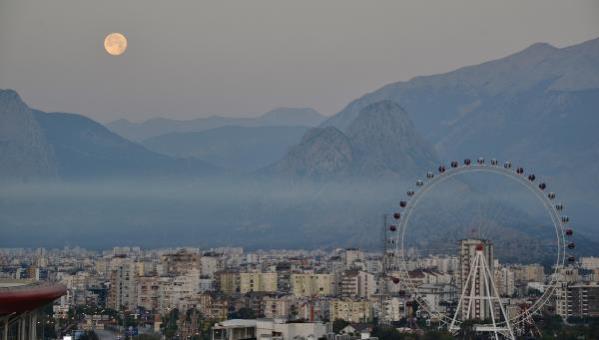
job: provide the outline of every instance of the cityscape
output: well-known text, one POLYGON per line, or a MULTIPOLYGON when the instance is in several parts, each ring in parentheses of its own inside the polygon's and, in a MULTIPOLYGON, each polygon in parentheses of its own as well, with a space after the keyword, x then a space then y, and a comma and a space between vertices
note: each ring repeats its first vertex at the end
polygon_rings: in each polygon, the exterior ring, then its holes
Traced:
POLYGON ((533 340, 599 340, 599 4, 596 0, 404 1, 321 0, 170 1, 144 0, 71 1, 0 0, 0 340, 533 340))
MULTIPOLYGON (((441 321, 436 313, 451 315, 456 311, 463 274, 469 272, 470 254, 479 243, 485 246, 485 253, 492 254, 493 246, 488 240, 466 239, 461 241, 459 254, 416 257, 407 261, 408 278, 416 290, 412 292, 403 282, 390 279, 384 272, 383 254, 353 248, 328 250, 266 250, 246 251, 242 248, 217 248, 202 250, 195 248, 143 249, 139 247, 117 247, 108 250, 94 251, 81 248, 45 249, 1 249, 2 278, 60 282, 67 290, 52 306, 53 315, 50 321, 59 327, 44 327, 44 332, 67 332, 71 329, 118 334, 162 334, 167 337, 224 339, 239 338, 240 332, 248 337, 277 336, 290 339, 296 336, 321 338, 333 333, 338 335, 370 337, 379 324, 396 324, 399 333, 420 335, 437 331, 441 321), (418 308, 412 294, 418 294, 434 313, 418 308)), ((565 278, 551 303, 543 306, 544 314, 583 319, 599 313, 599 257, 582 257, 578 268, 557 273, 565 278)), ((543 292, 553 273, 539 264, 503 264, 491 256, 486 257, 493 274, 493 283, 510 318, 526 310, 543 292)), ((487 320, 490 309, 481 303, 473 312, 477 319, 487 320)), ((522 325, 514 328, 520 335, 537 329, 522 325)), ((439 338, 450 334, 437 332, 439 338)))

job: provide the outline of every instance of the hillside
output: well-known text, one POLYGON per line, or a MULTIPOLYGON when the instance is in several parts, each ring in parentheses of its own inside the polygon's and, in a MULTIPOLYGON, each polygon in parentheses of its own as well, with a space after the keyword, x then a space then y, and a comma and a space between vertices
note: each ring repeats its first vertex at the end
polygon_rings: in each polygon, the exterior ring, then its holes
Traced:
POLYGON ((267 173, 283 176, 303 177, 317 179, 339 179, 344 176, 355 176, 367 178, 376 178, 382 176, 402 176, 408 178, 424 172, 436 163, 433 149, 416 132, 408 114, 397 104, 391 101, 380 101, 364 107, 345 132, 331 126, 323 128, 315 128, 308 131, 299 144, 290 150, 284 158, 267 169, 267 173))

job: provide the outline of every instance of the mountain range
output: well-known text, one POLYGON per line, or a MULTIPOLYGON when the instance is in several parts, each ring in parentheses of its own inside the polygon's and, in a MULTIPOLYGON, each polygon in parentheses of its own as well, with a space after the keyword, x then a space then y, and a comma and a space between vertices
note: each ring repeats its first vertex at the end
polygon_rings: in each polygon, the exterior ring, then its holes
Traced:
POLYGON ((138 123, 134 123, 124 119, 117 120, 109 123, 106 126, 113 131, 126 138, 135 141, 142 141, 154 137, 171 133, 177 133, 198 132, 226 126, 254 127, 275 126, 301 126, 312 127, 318 125, 324 121, 326 117, 313 109, 309 108, 277 108, 254 118, 237 118, 217 116, 212 116, 205 118, 199 118, 191 120, 178 120, 162 118, 154 118, 138 123))
MULTIPOLYGON (((160 189, 171 195, 166 201, 152 202, 147 223, 182 232, 188 230, 230 243, 233 236, 240 242, 260 246, 284 239, 287 245, 304 240, 318 246, 336 242, 376 244, 379 238, 364 226, 377 225, 381 212, 390 209, 415 179, 441 163, 480 156, 509 160, 544 179, 567 203, 567 209, 577 223, 577 228, 595 241, 599 184, 599 110, 599 38, 561 49, 547 44, 536 44, 506 57, 442 74, 419 77, 386 85, 351 102, 340 112, 328 118, 311 109, 277 109, 256 118, 237 118, 213 117, 184 121, 159 118, 140 123, 119 120, 104 126, 81 115, 43 112, 31 109, 11 90, 0 91, 0 178, 117 178, 143 175, 147 177, 192 178, 202 184, 185 184, 181 190, 160 189), (174 197, 188 190, 194 204, 174 197), (213 188, 212 178, 217 175, 226 180, 213 188), (165 207, 171 207, 178 214, 157 214, 165 207), (186 213, 194 219, 183 220, 186 213)), ((528 206, 511 202, 515 194, 503 193, 510 210, 491 202, 478 208, 482 215, 494 207, 518 218, 489 221, 499 230, 523 216, 528 230, 534 230, 534 219, 527 214, 528 206)), ((0 223, 18 226, 21 215, 10 215, 35 204, 16 207, 0 199, 0 223)), ((463 220, 464 210, 476 204, 470 199, 446 212, 456 224, 463 220)), ((126 223, 139 228, 143 223, 123 213, 125 218, 109 222, 126 223)), ((471 182, 456 183, 461 193, 473 193, 471 182)), ((431 225, 443 220, 439 215, 422 224, 423 233, 431 225)), ((66 224, 64 220, 57 218, 57 224, 66 224)))
POLYGON ((0 167, 3 179, 37 179, 60 178, 64 179, 87 178, 109 178, 151 176, 194 176, 218 173, 219 168, 197 159, 179 159, 153 152, 112 132, 102 125, 82 115, 65 113, 47 113, 29 108, 14 90, 0 90, 0 108, 1 118, 0 141, 0 167))
MULTIPOLYGON (((333 126, 343 131, 347 129, 363 108, 372 103, 382 100, 392 100, 400 104, 410 115, 419 133, 434 146, 443 159, 462 158, 468 155, 483 155, 517 161, 553 175, 575 172, 588 171, 587 175, 599 171, 599 139, 595 136, 599 125, 597 110, 599 106, 599 38, 565 48, 557 48, 544 43, 535 44, 520 52, 503 58, 478 65, 465 67, 448 73, 414 78, 409 81, 392 83, 353 101, 340 112, 324 122, 322 126, 333 126)), ((594 178, 584 177, 598 186, 599 182, 594 178)))

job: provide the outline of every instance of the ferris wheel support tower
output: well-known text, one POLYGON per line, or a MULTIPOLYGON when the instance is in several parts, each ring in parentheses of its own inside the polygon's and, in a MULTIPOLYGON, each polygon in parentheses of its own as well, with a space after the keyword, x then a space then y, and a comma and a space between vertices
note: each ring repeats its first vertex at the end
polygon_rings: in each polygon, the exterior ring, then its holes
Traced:
POLYGON ((483 253, 484 246, 481 243, 477 248, 468 276, 462 290, 458 304, 449 328, 450 332, 458 332, 461 328, 455 325, 460 318, 460 314, 462 320, 467 320, 472 318, 471 312, 475 306, 485 305, 488 306, 492 323, 489 325, 479 326, 475 326, 475 331, 493 333, 494 339, 499 340, 499 334, 509 339, 515 340, 515 338, 509 318, 503 306, 499 295, 494 283, 494 279, 483 253), (500 315, 495 316, 495 304, 499 304, 500 315), (504 322, 500 327, 498 324, 501 318, 504 322), (466 309, 466 315, 462 315, 464 306, 466 309))

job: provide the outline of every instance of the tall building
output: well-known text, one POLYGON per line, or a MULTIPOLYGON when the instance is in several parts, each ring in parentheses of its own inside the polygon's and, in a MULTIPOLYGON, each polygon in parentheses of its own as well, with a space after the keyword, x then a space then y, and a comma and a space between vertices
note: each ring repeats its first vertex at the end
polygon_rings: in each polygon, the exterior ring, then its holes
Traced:
POLYGON ((556 291, 556 313, 564 318, 573 317, 585 318, 588 317, 599 317, 599 286, 595 283, 581 283, 571 284, 563 283, 556 291))
POLYGON ((165 274, 170 275, 182 275, 186 274, 189 270, 196 269, 201 272, 201 255, 197 252, 192 252, 184 249, 178 251, 174 253, 165 254, 161 256, 161 262, 163 263, 165 274))
POLYGON ((515 275, 511 268, 507 267, 503 267, 495 270, 495 284, 500 295, 503 296, 512 296, 515 292, 515 275))
POLYGON ((536 282, 544 282, 544 268, 539 264, 528 264, 530 265, 525 265, 514 267, 513 269, 515 277, 515 281, 519 283, 536 282))
POLYGON ((243 273, 239 273, 239 289, 240 293, 244 294, 250 292, 277 292, 277 272, 245 272, 243 273))
POLYGON ((345 250, 344 255, 344 259, 345 267, 347 268, 351 268, 351 267, 355 261, 362 260, 364 259, 364 255, 362 251, 356 248, 349 248, 345 250))
POLYGON ((354 297, 369 298, 376 290, 376 281, 373 274, 364 271, 348 270, 343 273, 339 283, 338 294, 343 297, 354 297))
MULTIPOLYGON (((482 265, 477 269, 478 273, 473 273, 475 278, 474 282, 469 282, 467 287, 464 286, 471 271, 474 258, 478 249, 482 246, 482 254, 492 276, 494 272, 494 266, 493 245, 490 240, 474 239, 465 239, 460 241, 459 272, 459 293, 460 295, 466 287, 466 296, 470 294, 472 286, 474 286, 474 295, 489 295, 483 291, 484 287, 481 281, 487 275, 484 271, 482 265)), ((471 319, 478 319, 483 320, 490 319, 490 312, 489 303, 476 298, 472 304, 464 303, 461 308, 461 312, 464 316, 468 314, 468 308, 470 308, 470 313, 471 319)))
POLYGON ((217 284, 218 289, 222 292, 229 295, 237 293, 245 294, 249 292, 277 292, 277 272, 247 272, 225 271, 216 272, 217 284))
POLYGON ((293 295, 297 297, 322 296, 328 296, 333 295, 334 280, 335 276, 333 274, 295 273, 291 275, 291 282, 293 295))
POLYGON ((160 306, 161 288, 160 281, 158 276, 141 276, 137 278, 137 305, 144 308, 149 311, 157 311, 160 306))
POLYGON ((234 271, 220 271, 215 273, 217 289, 225 294, 230 295, 240 292, 239 283, 239 273, 234 271))
POLYGON ((107 303, 109 308, 119 310, 123 309, 128 310, 134 310, 137 304, 137 278, 135 265, 132 262, 124 261, 113 268, 110 274, 110 286, 107 303))
POLYGON ((204 254, 200 259, 201 275, 205 277, 213 278, 215 273, 219 270, 219 258, 214 254, 204 254))

